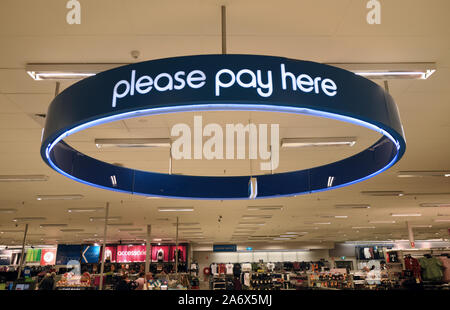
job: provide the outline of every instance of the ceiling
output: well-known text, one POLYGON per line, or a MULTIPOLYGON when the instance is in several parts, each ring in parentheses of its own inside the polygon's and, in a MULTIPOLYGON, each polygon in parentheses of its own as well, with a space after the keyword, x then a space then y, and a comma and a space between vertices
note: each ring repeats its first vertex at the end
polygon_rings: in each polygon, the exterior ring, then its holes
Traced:
MULTIPOLYGON (((397 178, 397 171, 420 170, 450 170, 450 90, 448 86, 450 81, 450 2, 446 0, 410 0, 382 1, 381 25, 366 24, 366 2, 358 0, 313 0, 272 2, 264 0, 228 1, 192 0, 166 1, 137 1, 113 0, 82 1, 82 20, 80 25, 68 25, 65 20, 67 11, 64 0, 1 0, 0 8, 0 175, 41 174, 49 176, 46 182, 0 182, 0 208, 13 208, 19 210, 12 214, 0 214, 0 244, 20 243, 23 236, 23 222, 16 227, 12 220, 17 217, 45 217, 45 220, 30 222, 30 244, 78 242, 102 239, 103 223, 88 218, 105 216, 103 209, 92 213, 68 213, 67 208, 103 207, 109 202, 111 216, 120 216, 119 223, 132 224, 121 228, 134 228, 142 231, 120 232, 120 226, 109 226, 107 241, 144 239, 147 224, 152 224, 152 238, 175 239, 175 217, 188 228, 196 228, 201 235, 189 235, 184 229, 180 233, 180 239, 195 242, 248 242, 258 238, 267 242, 286 243, 272 238, 288 232, 303 232, 292 241, 311 243, 367 240, 406 239, 406 219, 414 225, 432 225, 432 228, 415 228, 416 238, 425 239, 448 236, 448 222, 434 222, 437 218, 450 220, 450 208, 422 208, 420 203, 450 203, 450 194, 436 195, 431 193, 450 193, 450 177, 397 178), (26 63, 124 63, 184 55, 221 53, 220 5, 227 6, 227 53, 274 55, 328 63, 351 62, 436 62, 437 70, 428 80, 393 80, 389 82, 390 92, 398 105, 406 136, 407 150, 401 161, 389 170, 369 180, 339 189, 298 197, 249 201, 208 201, 165 199, 152 199, 93 188, 68 179, 46 166, 39 156, 42 122, 35 114, 44 114, 55 93, 55 81, 33 81, 24 70, 26 63), (362 195, 362 191, 398 190, 407 193, 427 193, 431 195, 405 195, 401 197, 377 197, 362 195), (81 194, 83 199, 66 201, 38 201, 35 196, 56 194, 81 194), (65 223, 68 229, 82 229, 82 232, 61 232, 59 228, 39 228, 42 223, 65 223), (237 233, 242 222, 266 222, 252 232, 237 233), (158 212, 158 207, 181 207, 194 207, 194 212, 158 212), (248 211, 247 206, 283 206, 281 211, 248 211), (370 209, 336 209, 336 204, 370 204, 370 209), (392 217, 391 213, 422 213, 420 217, 392 217), (248 220, 241 217, 250 214, 271 216, 260 220, 248 220), (368 221, 396 220, 395 224, 372 224, 368 221), (140 57, 135 61, 131 56, 131 50, 140 50, 140 57), (376 226, 371 229, 355 229, 361 226, 376 226), (342 214, 348 218, 326 218, 342 214)), ((354 148, 292 149, 280 151, 280 171, 311 167, 349 156, 376 139, 376 135, 366 130, 334 121, 308 117, 258 113, 203 114, 205 123, 247 122, 280 124, 280 137, 356 136, 358 140, 354 148)), ((172 124, 192 121, 194 113, 158 116, 107 124, 78 133, 67 140, 75 146, 96 158, 141 169, 166 172, 169 162, 167 149, 119 150, 100 150, 95 147, 94 138, 151 137, 169 137, 172 124)), ((187 161, 173 162, 174 172, 189 174, 231 175, 257 173, 258 161, 187 161)), ((71 82, 64 82, 61 89, 70 86, 71 82)))

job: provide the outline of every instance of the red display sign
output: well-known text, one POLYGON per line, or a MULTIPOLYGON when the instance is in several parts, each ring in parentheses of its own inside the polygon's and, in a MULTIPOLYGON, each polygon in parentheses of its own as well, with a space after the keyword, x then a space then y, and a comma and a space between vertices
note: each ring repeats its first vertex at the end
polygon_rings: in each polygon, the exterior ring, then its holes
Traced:
POLYGON ((146 258, 146 246, 138 245, 134 246, 117 246, 117 259, 116 261, 120 263, 131 262, 145 262, 146 258))
MULTIPOLYGON (((178 248, 178 261, 181 262, 186 262, 186 246, 182 245, 179 245, 178 248)), ((176 253, 176 246, 174 245, 172 246, 170 246, 169 255, 169 261, 175 261, 176 253)))
POLYGON ((168 262, 169 260, 169 246, 164 246, 166 245, 160 246, 155 246, 157 245, 153 246, 152 245, 151 251, 152 249, 152 261, 155 262, 168 262))
POLYGON ((56 249, 42 249, 41 253, 41 257, 40 264, 42 266, 51 265, 55 265, 56 259, 56 249))

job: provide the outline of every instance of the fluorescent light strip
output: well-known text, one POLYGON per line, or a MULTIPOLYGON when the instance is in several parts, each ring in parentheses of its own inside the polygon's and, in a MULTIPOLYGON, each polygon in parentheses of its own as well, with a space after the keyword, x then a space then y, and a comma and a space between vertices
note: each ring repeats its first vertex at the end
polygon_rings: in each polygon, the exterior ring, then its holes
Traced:
POLYGON ((420 206, 423 207, 450 207, 450 203, 421 203, 420 206))
POLYGON ((423 63, 328 63, 328 65, 339 67, 346 70, 351 71, 358 75, 373 79, 428 79, 436 70, 436 63, 432 62, 427 62, 423 63))
MULTIPOLYGON (((192 223, 185 222, 187 223, 179 223, 178 226, 195 226, 200 225, 200 223, 190 222, 192 223)), ((175 226, 178 224, 174 223, 171 225, 175 226)))
POLYGON ((355 145, 356 141, 356 137, 335 137, 333 138, 286 138, 282 139, 281 146, 282 147, 316 147, 337 146, 351 146, 355 145))
POLYGON ((40 224, 40 228, 49 227, 65 227, 69 225, 67 224, 58 223, 55 223, 51 224, 40 224))
POLYGON ((410 227, 417 228, 432 228, 432 225, 413 225, 410 227))
POLYGON ((435 219, 434 222, 450 222, 450 219, 435 219))
POLYGON ((158 210, 160 212, 193 212, 194 210, 194 208, 186 207, 159 207, 158 210))
POLYGON ((278 237, 283 238, 295 238, 298 236, 296 235, 281 235, 278 237))
POLYGON ((450 175, 450 171, 401 171, 399 172, 398 172, 397 176, 402 178, 421 177, 448 177, 446 176, 450 175))
POLYGON ((167 138, 119 138, 117 139, 95 139, 95 143, 97 148, 103 148, 114 147, 125 148, 148 147, 171 147, 171 140, 167 138))
POLYGON ((13 222, 24 222, 37 221, 41 221, 46 220, 46 217, 18 217, 20 218, 15 218, 14 217, 13 222))
POLYGON ((375 196, 404 196, 404 192, 402 191, 363 191, 360 193, 364 195, 375 196))
POLYGON ((434 70, 427 70, 426 72, 414 71, 402 71, 394 72, 396 71, 368 72, 355 72, 356 75, 360 75, 369 78, 387 79, 390 78, 398 78, 405 77, 411 79, 426 79, 430 76, 436 71, 434 70))
POLYGON ((391 216, 396 217, 418 217, 423 215, 419 213, 412 213, 410 214, 391 214, 391 216))
POLYGON ((84 229, 60 229, 61 232, 80 232, 84 231, 84 229))
POLYGON ((317 222, 312 224, 316 225, 329 225, 332 223, 330 222, 317 222))
POLYGON ((249 211, 268 211, 283 210, 283 207, 281 206, 248 206, 247 209, 249 211))
POLYGON ((242 226, 262 226, 266 224, 263 222, 242 222, 237 225, 242 226))
POLYGON ((13 182, 32 181, 47 181, 49 177, 45 175, 0 175, 0 182, 13 182))
POLYGON ((378 224, 394 224, 397 222, 393 220, 391 221, 387 220, 385 221, 369 221, 369 223, 378 224))
POLYGON ((106 225, 111 226, 132 226, 135 224, 131 223, 109 223, 106 225))
POLYGON ((357 227, 352 227, 352 229, 374 229, 377 227, 373 226, 355 226, 357 227))
POLYGON ((36 199, 40 201, 45 200, 72 200, 81 199, 85 196, 79 194, 76 194, 72 195, 38 195, 37 194, 36 199))
POLYGON ((80 79, 92 76, 100 72, 112 69, 127 64, 125 63, 57 63, 31 63, 26 65, 25 69, 28 75, 35 80, 61 80, 80 79))
MULTIPOLYGON (((105 217, 90 217, 90 219, 88 219, 92 222, 97 221, 103 221, 103 222, 105 221, 105 217)), ((122 219, 122 217, 118 216, 114 216, 112 217, 108 217, 108 222, 111 221, 117 221, 122 219)))
POLYGON ((19 210, 15 209, 0 209, 0 213, 7 214, 15 213, 19 210))
POLYGON ((272 218, 272 215, 244 215, 243 214, 242 219, 246 220, 257 219, 268 219, 272 218))
POLYGON ((71 208, 66 210, 70 213, 84 213, 95 212, 105 209, 101 207, 97 207, 99 208, 71 208))
POLYGON ((345 204, 340 205, 335 205, 335 208, 342 209, 369 209, 370 207, 370 205, 364 204, 345 204))

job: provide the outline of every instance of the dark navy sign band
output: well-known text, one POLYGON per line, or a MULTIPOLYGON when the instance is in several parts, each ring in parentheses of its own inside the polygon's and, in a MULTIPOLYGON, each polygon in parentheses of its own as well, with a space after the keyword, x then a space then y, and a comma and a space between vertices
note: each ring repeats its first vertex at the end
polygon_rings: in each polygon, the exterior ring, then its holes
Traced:
POLYGON ((252 198, 263 198, 298 195, 345 186, 375 176, 395 164, 405 152, 405 142, 397 108, 391 96, 375 83, 345 70, 317 63, 277 57, 248 55, 203 55, 162 59, 133 64, 106 71, 78 82, 60 93, 49 106, 40 154, 45 162, 58 172, 75 180, 92 186, 134 194, 175 198, 212 199, 249 199, 249 183, 252 188, 252 198), (318 116, 349 122, 377 131, 383 135, 376 143, 367 149, 346 159, 322 166, 304 170, 266 175, 225 177, 173 175, 142 171, 112 165, 82 154, 63 141, 64 138, 78 131, 103 123, 140 116, 191 111, 210 111, 215 110, 280 112, 318 116), (115 183, 110 181, 115 176, 115 183))

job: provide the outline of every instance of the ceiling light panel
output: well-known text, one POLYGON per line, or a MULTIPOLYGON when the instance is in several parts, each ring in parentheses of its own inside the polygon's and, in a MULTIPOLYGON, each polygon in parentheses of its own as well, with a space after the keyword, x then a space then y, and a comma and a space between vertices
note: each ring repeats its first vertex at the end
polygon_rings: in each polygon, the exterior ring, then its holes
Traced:
POLYGON ((332 137, 328 138, 284 138, 281 143, 281 147, 285 148, 290 147, 317 147, 340 146, 351 146, 355 145, 356 141, 356 137, 332 137))
POLYGON ((419 62, 415 63, 327 63, 330 65, 351 71, 358 75, 363 76, 369 79, 381 79, 385 80, 392 79, 428 79, 436 70, 436 63, 432 62, 419 62))
POLYGON ((71 208, 66 210, 70 213, 88 213, 100 211, 105 209, 101 207, 97 207, 99 208, 71 208))
POLYGON ((194 210, 194 208, 190 207, 159 207, 158 210, 160 212, 193 212, 194 210))
POLYGON ((81 199, 85 196, 78 194, 72 194, 68 195, 38 195, 37 194, 36 199, 40 201, 43 200, 74 200, 81 199))
POLYGON ((362 191, 361 194, 371 196, 403 196, 405 192, 401 191, 362 191))
POLYGON ((420 206, 423 207, 450 207, 450 203, 421 203, 420 206))
POLYGON ((36 81, 43 80, 77 80, 92 76, 100 72, 112 69, 127 64, 123 63, 30 63, 25 66, 26 73, 36 81))
POLYGON ((95 139, 95 143, 97 148, 107 148, 111 147, 128 148, 133 148, 156 147, 171 147, 171 140, 167 138, 121 138, 119 139, 95 139))
POLYGON ((48 176, 44 175, 0 175, 0 182, 18 182, 37 181, 46 181, 48 180, 48 176))
POLYGON ((335 205, 335 208, 340 209, 369 209, 370 207, 370 205, 366 204, 338 204, 340 205, 335 205))
POLYGON ((278 211, 283 210, 283 206, 248 206, 247 209, 249 211, 278 211))
POLYGON ((446 177, 450 176, 450 171, 438 171, 435 170, 431 171, 399 171, 397 174, 398 177, 404 178, 423 177, 446 177))
POLYGON ((17 217, 19 218, 15 218, 14 217, 13 222, 24 222, 39 221, 43 221, 47 219, 44 217, 17 217))
POLYGON ((12 209, 10 209, 6 208, 4 209, 0 209, 0 214, 10 214, 15 213, 19 210, 15 209, 10 208, 12 209))

